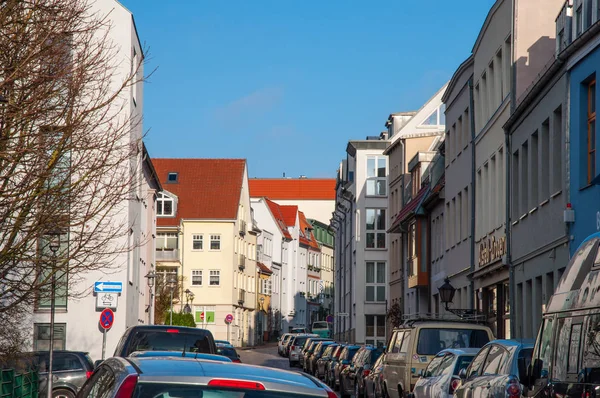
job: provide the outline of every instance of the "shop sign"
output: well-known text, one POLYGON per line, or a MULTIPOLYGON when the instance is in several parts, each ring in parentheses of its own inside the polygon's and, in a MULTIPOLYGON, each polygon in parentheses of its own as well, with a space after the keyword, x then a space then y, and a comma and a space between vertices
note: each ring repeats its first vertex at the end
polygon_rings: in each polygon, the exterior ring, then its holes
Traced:
POLYGON ((506 237, 505 236, 497 238, 495 237, 489 238, 480 243, 479 248, 479 267, 482 267, 488 264, 501 259, 506 252, 506 237))

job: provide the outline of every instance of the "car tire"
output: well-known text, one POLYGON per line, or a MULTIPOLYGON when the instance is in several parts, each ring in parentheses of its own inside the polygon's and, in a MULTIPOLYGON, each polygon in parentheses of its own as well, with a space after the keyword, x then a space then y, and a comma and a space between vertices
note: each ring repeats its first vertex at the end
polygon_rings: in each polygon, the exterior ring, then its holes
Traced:
POLYGON ((74 398, 76 397, 75 393, 70 390, 59 388, 61 389, 57 389, 53 390, 52 398, 74 398))

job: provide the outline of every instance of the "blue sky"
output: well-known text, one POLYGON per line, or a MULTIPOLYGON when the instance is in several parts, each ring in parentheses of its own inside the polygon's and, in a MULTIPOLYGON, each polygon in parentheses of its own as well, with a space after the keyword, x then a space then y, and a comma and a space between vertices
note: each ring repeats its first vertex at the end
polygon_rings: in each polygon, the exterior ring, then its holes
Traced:
POLYGON ((380 134, 390 113, 417 109, 449 79, 458 65, 468 56, 486 15, 495 0, 466 0, 459 3, 446 0, 415 1, 291 0, 256 1, 154 0, 121 0, 133 12, 142 42, 150 48, 146 71, 158 68, 145 85, 144 127, 148 132, 146 144, 152 157, 185 157, 248 158, 249 177, 281 177, 284 171, 288 177, 334 177, 340 160, 344 158, 347 140, 380 134))

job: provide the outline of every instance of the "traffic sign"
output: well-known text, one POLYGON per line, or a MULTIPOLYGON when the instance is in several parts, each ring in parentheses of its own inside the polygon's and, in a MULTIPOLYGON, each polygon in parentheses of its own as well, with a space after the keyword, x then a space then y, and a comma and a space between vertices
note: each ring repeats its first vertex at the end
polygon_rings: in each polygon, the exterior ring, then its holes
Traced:
POLYGON ((205 314, 203 311, 200 315, 201 322, 202 320, 203 322, 205 318, 205 314))
POLYGON ((234 319, 234 316, 231 314, 227 314, 225 318, 225 322, 228 323, 232 323, 234 319))
POLYGON ((117 308, 118 298, 118 294, 116 293, 99 293, 98 292, 97 297, 96 307, 100 309, 109 308, 115 309, 117 308))
POLYGON ((329 315, 326 317, 326 321, 329 323, 333 323, 334 321, 334 317, 333 315, 329 315))
POLYGON ((347 313, 338 313, 337 315, 341 317, 347 317, 350 315, 347 313))
POLYGON ((94 283, 94 292, 97 293, 121 293, 123 289, 122 284, 122 282, 115 282, 99 281, 94 283))
POLYGON ((113 311, 109 308, 106 308, 101 312, 100 317, 100 324, 102 328, 106 330, 111 328, 113 324, 114 320, 114 315, 113 311))

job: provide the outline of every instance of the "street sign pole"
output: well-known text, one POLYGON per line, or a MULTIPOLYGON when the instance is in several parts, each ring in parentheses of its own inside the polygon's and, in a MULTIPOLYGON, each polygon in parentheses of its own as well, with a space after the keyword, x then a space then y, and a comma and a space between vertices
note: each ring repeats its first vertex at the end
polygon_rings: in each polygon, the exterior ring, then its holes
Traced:
POLYGON ((105 357, 106 341, 106 339, 107 329, 104 329, 103 331, 103 335, 102 352, 102 359, 104 362, 105 357))

